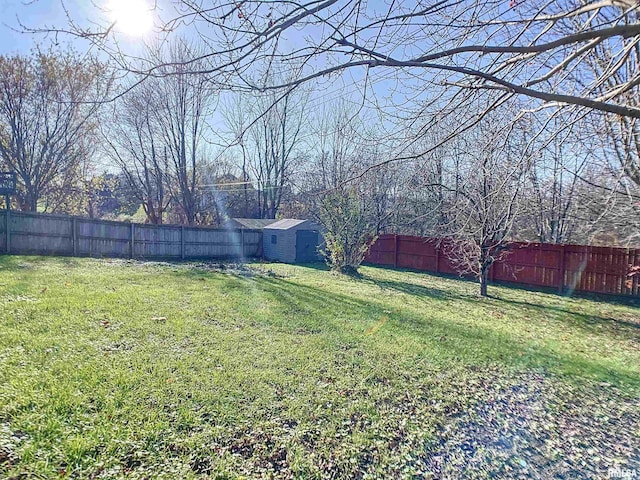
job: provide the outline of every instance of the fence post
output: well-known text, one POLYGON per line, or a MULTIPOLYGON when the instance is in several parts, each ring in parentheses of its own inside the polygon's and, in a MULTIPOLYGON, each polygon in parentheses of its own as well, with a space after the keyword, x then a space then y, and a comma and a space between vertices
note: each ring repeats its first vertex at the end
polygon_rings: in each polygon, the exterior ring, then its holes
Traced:
POLYGON ((559 263, 559 277, 558 294, 562 294, 564 290, 565 265, 565 249, 564 245, 560 245, 559 256, 560 254, 559 263))
POLYGON ((394 264, 393 262, 394 268, 397 268, 398 262, 398 235, 396 234, 394 234, 394 264))
POLYGON ((440 247, 438 243, 436 243, 435 248, 435 273, 439 273, 440 253, 440 247))
POLYGON ((10 252, 10 237, 11 239, 10 230, 10 209, 9 198, 10 197, 6 196, 6 230, 6 253, 9 254, 10 252))
POLYGON ((181 259, 184 260, 185 258, 185 240, 184 229, 184 225, 181 225, 180 229, 181 233, 180 239, 181 243, 181 259))
POLYGON ((72 232, 72 254, 75 258, 77 256, 78 246, 77 224, 77 220, 74 216, 74 218, 72 218, 72 226, 71 224, 72 232))
POLYGON ((134 243, 135 228, 133 223, 131 223, 130 226, 130 258, 134 259, 135 253, 135 241, 134 243))
MULTIPOLYGON (((631 294, 636 295, 640 294, 640 274, 637 274, 632 277, 632 287, 631 294)), ((633 264, 635 266, 640 266, 640 249, 636 249, 635 252, 633 264)))

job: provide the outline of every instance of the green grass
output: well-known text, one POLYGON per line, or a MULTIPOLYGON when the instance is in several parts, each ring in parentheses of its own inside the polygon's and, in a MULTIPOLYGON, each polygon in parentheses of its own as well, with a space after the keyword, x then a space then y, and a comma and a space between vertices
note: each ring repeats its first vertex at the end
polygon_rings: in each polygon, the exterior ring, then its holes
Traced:
POLYGON ((203 267, 118 261, 4 256, 0 264, 0 477, 177 478, 212 477, 380 478, 422 476, 482 478, 493 475, 546 478, 605 473, 608 466, 640 467, 640 402, 640 309, 632 306, 490 286, 491 299, 476 297, 476 284, 422 274, 364 267, 361 280, 338 276, 317 267, 254 264, 249 272, 217 272, 203 267), (506 446, 491 439, 494 431, 511 438, 506 446), (470 457, 485 467, 466 470, 470 457))

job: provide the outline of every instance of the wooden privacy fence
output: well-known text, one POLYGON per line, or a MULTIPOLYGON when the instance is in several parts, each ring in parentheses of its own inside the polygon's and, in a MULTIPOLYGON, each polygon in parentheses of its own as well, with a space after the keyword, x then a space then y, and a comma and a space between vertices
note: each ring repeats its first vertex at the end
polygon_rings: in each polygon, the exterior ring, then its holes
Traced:
POLYGON ((99 220, 77 217, 0 210, 0 252, 18 254, 142 258, 146 259, 225 258, 256 257, 262 254, 262 230, 236 229, 232 230, 173 225, 151 225, 99 220))
MULTIPOLYGON (((556 288, 559 292, 575 291, 632 296, 640 296, 640 275, 629 277, 630 266, 640 266, 640 249, 631 249, 574 245, 511 242, 508 254, 504 259, 493 264, 489 273, 490 281, 520 284, 528 286, 556 288)), ((456 269, 445 254, 446 248, 441 248, 437 239, 400 235, 385 234, 380 236, 370 249, 365 260, 369 263, 447 274, 457 274, 456 269)))

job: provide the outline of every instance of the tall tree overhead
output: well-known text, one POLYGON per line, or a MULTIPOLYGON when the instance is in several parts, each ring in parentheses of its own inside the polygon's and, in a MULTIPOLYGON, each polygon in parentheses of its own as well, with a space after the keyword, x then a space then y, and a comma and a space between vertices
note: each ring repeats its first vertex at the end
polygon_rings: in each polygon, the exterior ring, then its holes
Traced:
MULTIPOLYGON (((181 60, 182 67, 208 74, 218 82, 226 82, 237 88, 264 88, 260 80, 268 69, 290 63, 290 69, 299 75, 284 85, 291 85, 346 69, 363 69, 369 75, 378 70, 384 75, 403 76, 409 86, 418 90, 443 84, 461 89, 485 89, 502 91, 506 95, 521 95, 539 100, 546 105, 571 105, 632 118, 640 118, 640 108, 628 100, 636 94, 639 82, 637 54, 640 37, 639 6, 635 0, 624 0, 531 2, 515 0, 443 0, 380 2, 365 2, 361 0, 308 0, 300 3, 253 0, 235 2, 189 0, 180 2, 174 16, 164 11, 156 20, 156 33, 161 36, 172 35, 187 30, 207 45, 206 52, 181 60), (596 75, 591 67, 603 50, 609 57, 600 63, 596 75), (208 67, 193 63, 197 57, 208 59, 208 67)), ((115 33, 110 22, 82 29, 79 19, 69 17, 69 25, 59 29, 84 38, 132 70, 146 74, 165 74, 165 66, 152 63, 134 66, 111 38, 115 33)))
POLYGON ((88 144, 95 125, 93 119, 102 99, 108 94, 109 82, 105 68, 101 63, 87 58, 81 58, 70 52, 35 53, 30 56, 0 56, 0 159, 4 167, 16 172, 19 186, 17 196, 19 207, 26 210, 36 211, 39 201, 58 180, 76 169, 91 149, 88 144))

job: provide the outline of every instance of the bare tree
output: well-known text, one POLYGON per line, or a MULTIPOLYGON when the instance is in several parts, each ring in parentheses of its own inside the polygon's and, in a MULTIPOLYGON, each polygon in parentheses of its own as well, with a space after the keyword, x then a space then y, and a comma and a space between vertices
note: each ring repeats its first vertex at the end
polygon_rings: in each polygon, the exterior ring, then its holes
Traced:
POLYGON ((215 161, 209 162, 200 168, 200 216, 204 223, 218 225, 223 225, 226 220, 234 217, 255 218, 258 213, 258 193, 251 184, 243 180, 242 172, 238 172, 234 157, 218 156, 215 161))
MULTIPOLYGON (((602 42, 596 45, 596 54, 589 57, 588 62, 592 74, 594 87, 601 97, 605 97, 613 92, 617 95, 630 107, 639 108, 640 104, 637 88, 621 88, 625 85, 633 85, 637 87, 640 82, 640 48, 638 44, 638 34, 634 37, 626 39, 616 45, 609 42, 602 42)), ((637 116, 632 116, 608 113, 603 115, 600 123, 609 141, 607 147, 607 156, 616 163, 608 165, 615 171, 619 170, 636 184, 640 186, 640 124, 637 116)), ((623 25, 638 25, 638 10, 640 6, 636 3, 632 8, 630 15, 621 17, 618 21, 623 25)), ((601 126, 596 124, 596 128, 601 126)))
POLYGON ((255 103, 251 111, 256 119, 248 133, 250 145, 249 152, 250 157, 249 168, 255 179, 258 192, 258 206, 260 218, 275 218, 287 188, 291 186, 291 175, 298 152, 299 140, 303 125, 305 112, 304 105, 305 100, 304 93, 300 94, 289 92, 282 96, 273 92, 269 92, 255 97, 255 103))
POLYGON ((640 123, 636 119, 608 116, 605 121, 606 127, 606 131, 613 149, 613 157, 617 160, 619 169, 630 179, 635 183, 640 186, 640 123))
POLYGON ((305 93, 289 91, 282 95, 271 92, 237 95, 228 102, 223 110, 227 127, 234 139, 230 142, 230 147, 239 147, 241 155, 241 165, 242 179, 245 196, 245 210, 250 211, 250 182, 253 181, 257 190, 258 211, 257 215, 261 218, 275 218, 286 194, 292 188, 291 181, 296 162, 299 158, 301 133, 305 122, 305 93))
POLYGON ((616 178, 608 171, 593 167, 582 175, 577 187, 576 197, 578 201, 573 213, 580 223, 581 233, 578 243, 606 246, 615 246, 631 248, 640 247, 640 187, 626 178, 616 178))
POLYGON ((249 161, 247 147, 247 132, 252 121, 248 114, 250 110, 250 105, 246 100, 247 96, 236 96, 230 101, 224 104, 222 111, 226 125, 229 130, 233 140, 230 143, 230 147, 237 147, 240 149, 241 159, 239 167, 241 172, 241 187, 243 195, 243 206, 242 217, 249 218, 254 212, 250 213, 253 187, 250 185, 249 168, 249 161))
POLYGON ((454 154, 462 148, 457 144, 457 132, 463 113, 455 118, 443 111, 426 121, 433 122, 436 128, 426 128, 422 125, 418 125, 418 130, 426 133, 417 139, 413 152, 409 152, 411 158, 404 162, 404 172, 405 178, 401 194, 403 198, 397 224, 403 233, 423 235, 438 235, 443 227, 449 224, 448 211, 445 207, 446 200, 452 192, 458 192, 462 177, 456 173, 460 170, 462 155, 454 154))
MULTIPOLYGON (((416 88, 443 83, 457 88, 498 90, 535 99, 552 105, 571 105, 631 118, 640 118, 640 109, 628 100, 637 94, 638 85, 635 58, 640 32, 637 3, 633 0, 607 0, 595 2, 552 1, 539 3, 497 0, 411 2, 401 1, 388 4, 368 4, 359 0, 312 0, 296 3, 257 0, 241 2, 181 2, 179 10, 159 27, 167 34, 184 29, 193 29, 208 46, 208 51, 184 60, 185 66, 233 83, 236 87, 263 88, 262 75, 275 62, 293 62, 299 75, 281 85, 290 85, 350 68, 394 70, 421 79, 416 88), (611 53, 610 60, 601 70, 601 75, 585 74, 590 60, 599 56, 602 48, 611 53), (210 63, 204 69, 190 62, 205 56, 210 63), (616 73, 630 66, 635 74, 629 77, 619 77, 616 73), (291 34, 296 41, 283 41, 284 34, 291 34), (303 29, 310 35, 304 36, 293 33, 303 29), (599 87, 611 80, 604 91, 599 87)), ((113 44, 108 23, 86 29, 70 17, 69 24, 62 30, 84 38, 131 69, 153 74, 162 73, 162 66, 134 67, 113 44)))
MULTIPOLYGON (((204 136, 208 128, 206 121, 212 110, 216 92, 203 76, 175 72, 171 75, 161 76, 150 79, 120 97, 114 105, 112 118, 104 123, 109 126, 103 129, 109 155, 121 169, 132 189, 141 202, 150 223, 163 223, 163 216, 170 206, 176 215, 185 223, 192 224, 196 222, 199 211, 199 172, 205 159, 204 136)), ((163 47, 151 48, 147 54, 149 61, 174 61, 176 70, 184 69, 181 62, 194 48, 188 42, 178 41, 163 47)))
POLYGON ((164 214, 169 205, 170 197, 168 190, 169 165, 167 152, 156 117, 159 109, 157 84, 159 80, 155 79, 124 96, 114 105, 111 118, 105 118, 103 130, 104 143, 107 148, 107 154, 121 170, 123 176, 143 208, 149 223, 162 224, 164 214))
MULTIPOLYGON (((158 23, 159 35, 168 37, 186 31, 198 37, 207 48, 175 62, 162 60, 140 64, 118 48, 107 22, 86 29, 72 17, 63 29, 40 29, 35 31, 65 33, 81 37, 116 61, 125 70, 150 77, 192 72, 204 75, 210 81, 237 90, 260 91, 292 88, 308 81, 325 81, 352 70, 364 102, 378 96, 374 85, 379 80, 392 80, 403 89, 403 98, 389 101, 407 116, 417 120, 441 111, 457 113, 470 108, 469 100, 478 92, 499 92, 503 100, 476 111, 471 124, 479 122, 488 112, 516 95, 526 100, 526 110, 566 110, 562 129, 587 112, 606 115, 623 170, 637 180, 637 129, 634 122, 640 118, 638 57, 640 37, 639 4, 634 0, 524 2, 517 0, 439 0, 420 2, 367 3, 360 0, 310 0, 299 3, 252 0, 240 2, 179 2, 181 6, 158 23), (276 82, 266 80, 275 67, 287 75, 276 82)), ((429 144, 424 151, 395 155, 385 161, 414 159, 436 148, 429 144)), ((436 122, 427 122, 414 136, 419 138, 438 127, 436 122)), ((469 126, 461 124, 451 136, 464 133, 469 126)), ((262 192, 283 190, 271 183, 262 192)))
POLYGON ((575 123, 557 116, 543 120, 546 124, 539 130, 540 134, 529 146, 529 150, 533 152, 531 166, 527 174, 528 180, 522 193, 524 209, 519 225, 520 229, 519 240, 532 240, 545 243, 566 243, 580 238, 582 233, 586 231, 585 225, 576 212, 579 203, 589 202, 580 189, 580 177, 593 159, 593 153, 586 138, 579 133, 585 126, 585 122, 575 123), (563 129, 562 124, 570 125, 563 129))
POLYGON ((461 274, 472 274, 480 281, 480 295, 487 296, 488 275, 491 265, 505 254, 514 226, 522 207, 522 192, 530 166, 531 160, 527 146, 525 126, 511 123, 511 110, 501 109, 489 116, 475 128, 458 137, 446 148, 451 160, 446 162, 441 182, 428 186, 446 190, 442 205, 446 221, 438 224, 436 233, 446 239, 443 243, 449 258, 461 274))
POLYGON ((30 57, 20 56, 8 57, 0 56, 0 157, 4 166, 16 172, 19 180, 18 202, 21 209, 35 211, 41 198, 46 195, 56 182, 61 186, 63 178, 71 179, 91 151, 85 139, 95 126, 93 120, 100 103, 91 103, 101 100, 108 90, 109 84, 104 65, 90 58, 81 58, 70 52, 36 53, 30 57))
POLYGON ((198 164, 203 161, 203 136, 207 127, 206 120, 211 111, 217 92, 204 76, 190 73, 185 63, 189 58, 201 56, 198 49, 188 42, 180 40, 169 45, 167 51, 157 50, 151 54, 156 63, 169 62, 170 66, 166 67, 156 86, 157 109, 154 114, 171 166, 171 178, 169 185, 173 199, 182 211, 185 222, 189 224, 195 223, 198 212, 198 164))
POLYGON ((99 142, 95 132, 86 132, 86 135, 77 139, 79 149, 84 152, 73 167, 64 169, 52 182, 47 189, 47 193, 39 201, 38 208, 45 212, 62 213, 76 215, 91 213, 90 206, 96 172, 95 163, 99 142))

